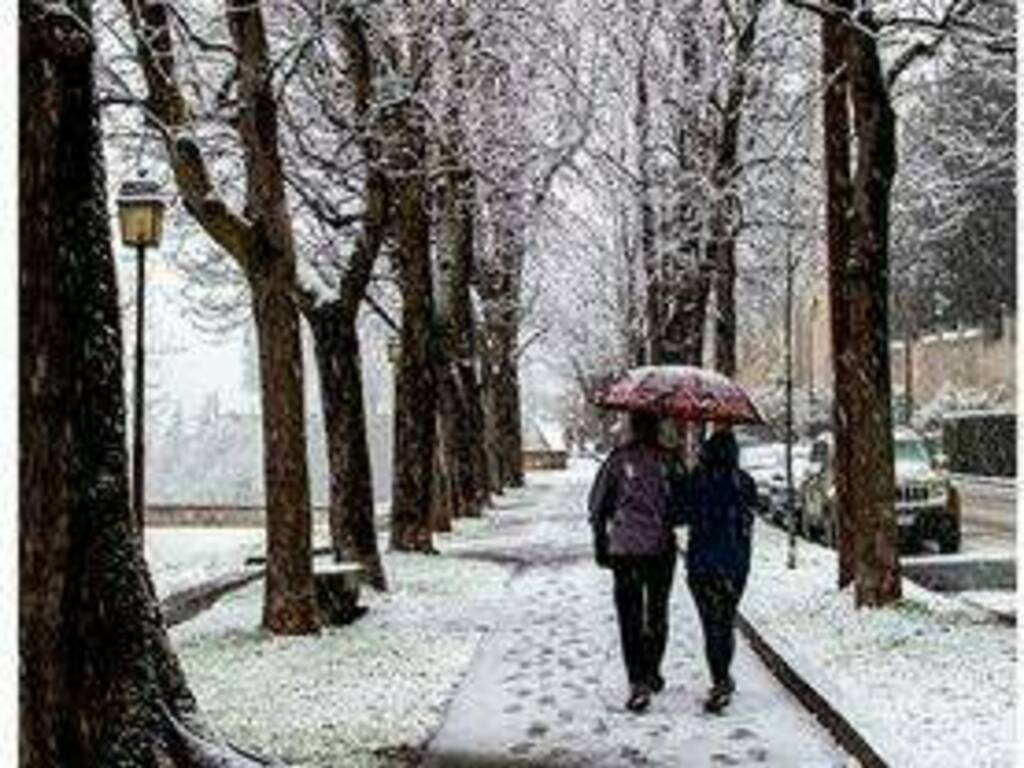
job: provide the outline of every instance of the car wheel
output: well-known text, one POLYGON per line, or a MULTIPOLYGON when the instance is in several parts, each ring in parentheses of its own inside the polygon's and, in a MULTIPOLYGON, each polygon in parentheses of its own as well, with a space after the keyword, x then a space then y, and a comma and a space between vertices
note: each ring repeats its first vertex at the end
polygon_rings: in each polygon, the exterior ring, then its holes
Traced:
POLYGON ((901 553, 912 554, 917 554, 921 552, 923 548, 923 539, 916 526, 915 526, 905 533, 901 533, 899 541, 899 548, 901 553))
POLYGON ((941 553, 946 554, 951 554, 956 553, 960 550, 961 542, 961 531, 955 521, 950 521, 940 538, 939 544, 941 553))

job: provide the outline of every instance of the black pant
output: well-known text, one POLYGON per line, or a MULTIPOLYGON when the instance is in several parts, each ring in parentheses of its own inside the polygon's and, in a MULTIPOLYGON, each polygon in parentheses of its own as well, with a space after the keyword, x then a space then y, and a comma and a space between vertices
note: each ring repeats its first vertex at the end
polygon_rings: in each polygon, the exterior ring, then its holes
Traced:
POLYGON ((705 641, 705 653, 713 684, 725 684, 729 677, 729 671, 735 650, 734 626, 738 603, 742 594, 743 584, 738 584, 726 576, 689 576, 687 582, 699 612, 705 641))
POLYGON ((614 596, 618 619, 622 648, 628 679, 631 684, 646 683, 659 673, 668 638, 668 606, 676 559, 675 550, 664 555, 654 556, 616 556, 612 558, 614 581, 614 596))

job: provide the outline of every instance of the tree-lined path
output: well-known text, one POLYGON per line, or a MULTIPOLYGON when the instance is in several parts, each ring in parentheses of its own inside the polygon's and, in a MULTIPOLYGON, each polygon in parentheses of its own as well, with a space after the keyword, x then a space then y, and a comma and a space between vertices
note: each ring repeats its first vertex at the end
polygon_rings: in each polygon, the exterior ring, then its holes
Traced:
POLYGON ((1005 360, 985 392, 970 391, 967 364, 945 368, 932 402, 914 371, 914 346, 972 339, 1013 356, 1017 5, 1010 0, 641 2, 464 0, 325 2, 318 0, 19 0, 18 605, 20 766, 122 768, 288 765, 375 768, 416 760, 429 736, 433 764, 835 765, 845 758, 742 647, 736 669, 740 691, 726 719, 704 717, 699 702, 707 683, 698 624, 679 568, 664 692, 643 718, 626 715, 609 574, 593 564, 583 504, 594 464, 527 477, 528 461, 608 451, 619 437, 594 396, 627 368, 694 364, 735 378, 765 403, 766 441, 832 434, 837 554, 803 544, 800 568, 768 530, 746 605, 762 607, 756 622, 813 649, 824 679, 908 768, 1009 765, 1015 653, 1001 624, 903 584, 897 500, 951 499, 939 473, 904 493, 896 483, 893 404, 911 427, 934 430, 948 408, 1012 404, 1017 383, 1005 360), (265 578, 168 633, 143 520, 164 487, 180 502, 262 506, 265 578), (366 575, 365 619, 335 626, 327 582, 349 561, 366 575), (159 347, 195 351, 207 335, 225 341, 222 351, 183 362, 159 347), (905 376, 893 381, 894 338, 901 339, 905 376), (318 562, 313 536, 331 543, 318 562), (883 697, 885 728, 871 717, 883 697))
POLYGON ((726 716, 705 715, 700 703, 708 685, 698 618, 685 584, 685 574, 680 560, 672 598, 670 640, 665 662, 666 690, 655 698, 651 711, 638 716, 624 710, 626 687, 611 595, 611 575, 593 565, 584 508, 586 495, 596 465, 587 461, 564 473, 539 478, 490 525, 471 538, 454 543, 449 554, 520 563, 521 570, 511 580, 496 629, 483 641, 471 670, 450 707, 442 727, 429 746, 426 765, 435 768, 462 766, 718 766, 840 766, 847 760, 832 740, 781 686, 741 640, 738 644, 735 672, 739 690, 726 716))

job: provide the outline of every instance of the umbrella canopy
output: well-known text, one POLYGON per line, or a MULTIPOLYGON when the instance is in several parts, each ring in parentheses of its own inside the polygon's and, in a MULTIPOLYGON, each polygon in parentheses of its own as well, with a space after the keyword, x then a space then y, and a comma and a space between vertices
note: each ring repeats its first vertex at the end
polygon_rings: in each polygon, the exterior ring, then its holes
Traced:
POLYGON ((597 406, 616 410, 645 411, 673 417, 680 421, 704 421, 735 424, 746 423, 763 423, 763 419, 750 397, 741 386, 721 374, 706 369, 688 366, 647 366, 631 369, 597 394, 594 401, 597 406))

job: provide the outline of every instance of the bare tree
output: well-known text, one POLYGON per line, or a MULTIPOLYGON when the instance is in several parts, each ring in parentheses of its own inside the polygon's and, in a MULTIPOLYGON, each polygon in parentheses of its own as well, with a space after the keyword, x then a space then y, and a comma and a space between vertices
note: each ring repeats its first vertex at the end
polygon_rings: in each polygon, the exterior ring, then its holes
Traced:
POLYGON ((225 9, 224 19, 231 42, 234 69, 226 85, 232 93, 237 112, 233 125, 242 156, 245 175, 245 200, 243 212, 232 210, 217 192, 207 159, 193 128, 192 111, 177 75, 171 8, 149 0, 123 0, 137 41, 137 53, 147 84, 146 114, 162 134, 167 155, 186 208, 209 236, 232 258, 247 280, 259 346, 263 415, 265 484, 267 499, 267 571, 263 625, 279 634, 315 632, 319 625, 312 578, 310 505, 306 452, 299 314, 293 294, 296 283, 296 254, 280 149, 277 97, 270 74, 272 62, 261 4, 230 0, 225 9))
POLYGON ((381 113, 377 89, 382 51, 373 43, 372 22, 346 4, 328 14, 319 6, 308 8, 300 2, 300 9, 320 37, 297 66, 291 87, 283 96, 289 184, 299 200, 297 212, 307 224, 303 258, 326 286, 318 290, 309 277, 297 286, 299 306, 310 326, 314 339, 326 436, 329 473, 329 525, 336 556, 360 561, 370 584, 381 590, 388 585, 378 549, 357 320, 391 221, 391 186, 383 165, 381 113), (337 146, 353 142, 354 151, 338 153, 337 146))
POLYGON ((170 645, 129 507, 121 331, 93 70, 92 2, 40 3, 27 0, 19 5, 20 45, 19 283, 20 287, 19 544, 19 764, 28 768, 59 765, 122 766, 250 766, 260 764, 215 739, 203 726, 180 665, 170 645))

